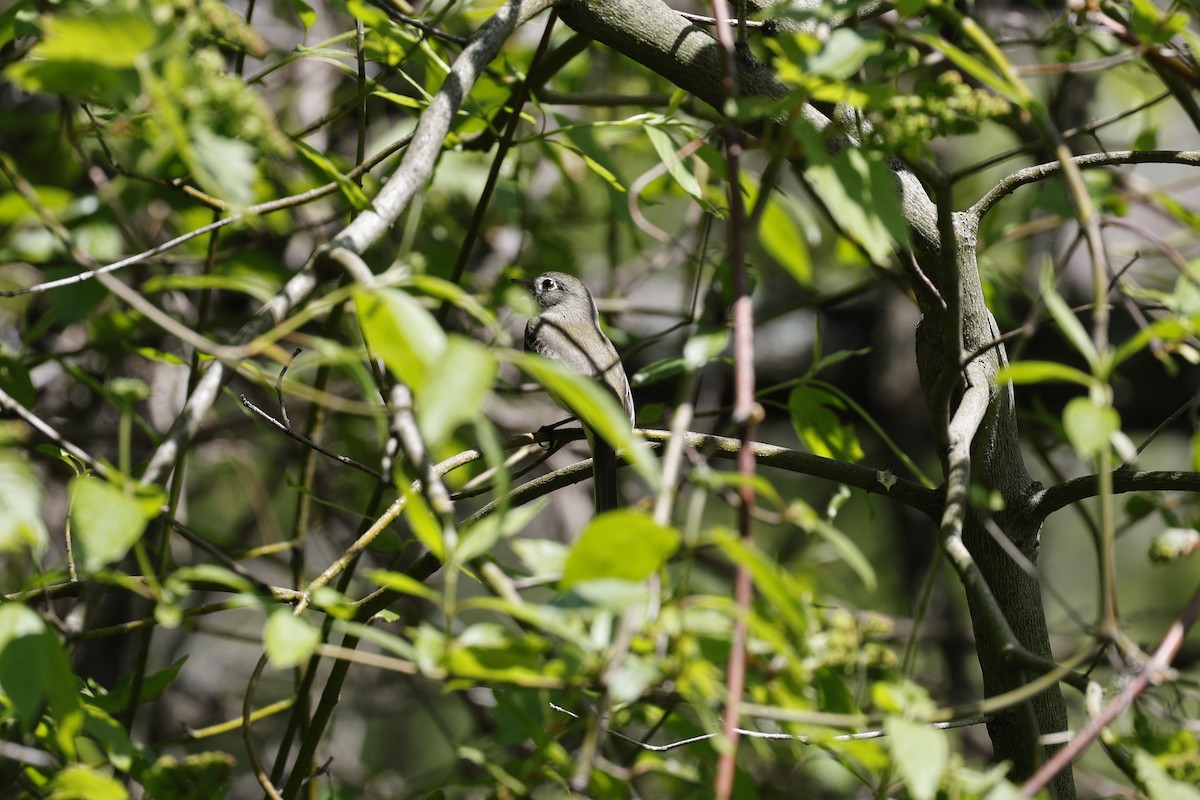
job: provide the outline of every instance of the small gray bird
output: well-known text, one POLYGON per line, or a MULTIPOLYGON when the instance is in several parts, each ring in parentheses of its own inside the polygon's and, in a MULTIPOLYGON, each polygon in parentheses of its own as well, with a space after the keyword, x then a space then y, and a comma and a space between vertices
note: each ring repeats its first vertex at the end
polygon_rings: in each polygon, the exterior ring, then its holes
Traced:
MULTIPOLYGON (((617 351, 600 327, 597 307, 587 287, 575 277, 559 272, 546 272, 531 280, 513 280, 531 291, 539 307, 539 314, 527 322, 525 333, 525 349, 561 363, 575 372, 595 378, 617 398, 632 423, 634 416, 633 401, 629 383, 617 351)), ((607 444, 587 430, 593 452, 595 491, 597 511, 614 509, 618 503, 615 454, 607 444)))

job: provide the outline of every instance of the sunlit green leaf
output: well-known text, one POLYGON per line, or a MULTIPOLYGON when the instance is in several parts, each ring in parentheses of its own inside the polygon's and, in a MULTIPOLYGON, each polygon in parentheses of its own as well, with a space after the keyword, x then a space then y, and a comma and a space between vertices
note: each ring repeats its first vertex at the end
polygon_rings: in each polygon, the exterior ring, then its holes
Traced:
POLYGON ((525 529, 532 518, 541 512, 549 502, 548 498, 541 498, 533 502, 511 509, 503 514, 491 514, 460 531, 460 540, 454 554, 454 564, 464 564, 490 551, 500 540, 513 537, 525 529))
POLYGON ((302 141, 295 141, 298 154, 302 156, 324 176, 337 184, 339 190, 353 208, 359 211, 365 211, 372 207, 370 201, 360 186, 347 178, 328 157, 302 141))
POLYGON ((764 602, 769 605, 779 620, 798 638, 808 634, 810 626, 803 603, 807 593, 801 590, 794 577, 788 574, 773 560, 755 546, 746 544, 726 530, 717 530, 714 541, 734 564, 746 568, 750 574, 757 592, 762 595, 764 602))
POLYGON ((426 374, 442 357, 447 347, 446 334, 431 314, 414 297, 400 290, 390 288, 360 289, 355 295, 359 321, 374 352, 381 357, 390 371, 416 393, 423 387, 426 374))
POLYGON ((461 336, 451 336, 442 357, 430 367, 416 399, 418 425, 428 447, 437 447, 460 425, 477 417, 492 388, 499 367, 496 359, 487 348, 461 336))
POLYGON ((611 393, 590 377, 579 374, 554 361, 527 353, 510 353, 508 357, 544 387, 584 423, 623 455, 652 487, 656 487, 660 478, 657 461, 644 441, 634 437, 628 417, 611 393))
POLYGON ((674 139, 665 131, 653 125, 647 124, 642 127, 651 142, 660 160, 667 168, 668 172, 678 185, 688 194, 698 200, 703 201, 703 192, 694 174, 679 158, 677 154, 678 147, 674 139))
POLYGON ((789 393, 788 408, 794 429, 801 440, 815 455, 853 462, 862 458, 864 454, 852 426, 842 423, 837 413, 845 407, 841 400, 820 388, 802 383, 789 393))
POLYGON ((776 194, 772 193, 763 212, 759 234, 764 248, 770 256, 792 276, 802 286, 810 286, 812 279, 812 266, 809 248, 802 229, 791 216, 776 194))
POLYGON ((80 764, 67 766, 53 776, 44 795, 50 800, 128 800, 129 795, 123 784, 119 780, 96 769, 80 764))
POLYGON ((406 480, 400 485, 405 502, 405 516, 417 540, 440 561, 444 561, 446 557, 441 525, 424 497, 420 492, 413 489, 406 480))
POLYGON ((1091 376, 1077 369, 1055 362, 1030 360, 1011 364, 1001 369, 997 374, 995 379, 997 383, 1030 384, 1057 381, 1071 382, 1087 387, 1094 385, 1096 381, 1091 376))
POLYGON ((533 575, 538 577, 557 575, 561 573, 570 549, 562 543, 547 539, 522 538, 512 541, 511 547, 527 570, 533 575))
POLYGON ((1200 800, 1200 788, 1173 779, 1150 753, 1138 749, 1133 751, 1134 763, 1138 777, 1145 786, 1147 795, 1154 800, 1200 800))
POLYGON ((877 265, 884 266, 890 262, 894 251, 908 242, 908 234, 893 174, 881 156, 867 153, 857 148, 845 148, 834 154, 828 154, 821 138, 801 127, 810 161, 805 176, 841 229, 859 245, 877 265))
POLYGON ((1098 362, 1098 355, 1091 339, 1078 318, 1054 288, 1052 271, 1048 269, 1043 272, 1042 281, 1042 299, 1049 313, 1071 346, 1094 368, 1098 362))
POLYGON ((598 515, 583 531, 566 558, 560 585, 565 591, 582 582, 600 579, 616 579, 633 582, 642 581, 658 570, 679 546, 680 536, 676 530, 656 524, 646 513, 627 510, 617 510, 598 515))
POLYGON ((10 700, 22 725, 28 727, 41 707, 45 697, 47 676, 45 666, 47 658, 43 635, 47 632, 45 624, 36 612, 19 603, 0 604, 0 685, 10 700))
POLYGON ((1117 366, 1156 341, 1171 344, 1179 342, 1192 337, 1200 324, 1200 318, 1171 316, 1156 321, 1144 327, 1117 348, 1113 356, 1113 367, 1117 366))
POLYGON ((80 476, 72 479, 69 490, 71 499, 70 512, 73 539, 77 543, 78 559, 86 570, 93 571, 120 560, 141 537, 150 521, 157 517, 167 496, 157 487, 121 488, 100 479, 88 476, 80 476))
POLYGON ((394 592, 416 596, 435 602, 439 600, 437 593, 417 580, 405 574, 384 570, 372 570, 367 577, 381 587, 394 592))
POLYGON ((1089 398, 1077 397, 1068 402, 1064 410, 1063 417, 1064 428, 1069 441, 1079 455, 1086 458, 1094 456, 1109 446, 1112 436, 1120 427, 1120 417, 1116 409, 1106 406, 1099 406, 1089 398))
POLYGON ((540 685, 553 676, 543 655, 544 645, 538 637, 528 634, 519 634, 494 623, 479 623, 469 627, 452 642, 445 659, 445 667, 454 677, 525 685, 540 685))
POLYGON ((41 517, 42 489, 41 482, 30 463, 13 450, 0 448, 0 552, 18 552, 27 548, 39 555, 43 552, 48 542, 48 534, 41 517))
POLYGON ((851 77, 861 68, 868 58, 884 51, 886 43, 880 38, 869 38, 849 28, 837 28, 829 37, 820 51, 807 60, 808 69, 812 72, 836 79, 845 79, 851 77))
POLYGON ((898 716, 888 716, 885 720, 885 726, 888 731, 887 744, 893 758, 893 763, 914 800, 931 800, 935 797, 949 758, 949 745, 946 733, 929 725, 913 722, 898 716))
POLYGON ((253 185, 258 173, 257 162, 258 154, 251 145, 243 141, 219 135, 200 124, 193 124, 190 129, 191 134, 190 163, 194 171, 197 183, 208 192, 227 201, 236 207, 245 207, 254 201, 253 185))
POLYGON ((137 11, 122 9, 115 5, 102 5, 77 15, 48 15, 43 22, 43 40, 35 46, 31 55, 37 61, 45 63, 53 62, 88 65, 92 68, 127 68, 135 66, 139 58, 159 40, 160 32, 148 13, 148 6, 139 6, 137 11))
POLYGON ((321 638, 320 631, 303 618, 295 615, 287 609, 277 609, 268 616, 263 633, 263 645, 273 667, 283 669, 297 666, 307 661, 313 653, 321 638))
POLYGON ((290 0, 291 5, 296 12, 303 25, 306 30, 310 29, 317 20, 317 15, 314 9, 304 0, 290 0))
POLYGON ((683 352, 684 364, 688 370, 693 371, 698 370, 719 357, 727 349, 729 338, 729 332, 726 328, 714 331, 699 332, 689 338, 684 345, 683 352))
POLYGON ((132 766, 136 751, 135 745, 122 725, 107 712, 90 704, 83 707, 84 717, 83 732, 103 745, 108 761, 117 769, 128 772, 132 766))

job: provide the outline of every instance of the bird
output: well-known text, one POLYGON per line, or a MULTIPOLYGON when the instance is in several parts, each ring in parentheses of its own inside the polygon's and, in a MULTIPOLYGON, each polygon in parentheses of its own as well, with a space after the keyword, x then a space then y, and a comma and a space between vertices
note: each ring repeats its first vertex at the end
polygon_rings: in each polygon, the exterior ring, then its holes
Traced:
MULTIPOLYGON (((617 399, 632 424, 634 417, 634 404, 629 382, 617 350, 601 329, 597 306, 587 286, 576 277, 560 272, 544 272, 531 280, 513 279, 515 283, 530 291, 538 305, 538 314, 527 321, 523 343, 527 351, 558 362, 575 372, 595 379, 617 399)), ((619 503, 616 479, 616 459, 614 449, 584 426, 592 448, 594 485, 597 512, 615 509, 619 503)))

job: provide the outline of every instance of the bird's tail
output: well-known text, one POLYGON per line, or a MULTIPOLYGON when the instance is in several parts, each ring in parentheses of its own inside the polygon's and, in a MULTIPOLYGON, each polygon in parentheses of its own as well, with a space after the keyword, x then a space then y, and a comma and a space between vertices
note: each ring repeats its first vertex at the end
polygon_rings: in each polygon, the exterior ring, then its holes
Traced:
POLYGON ((617 481, 617 456, 612 447, 603 439, 589 432, 588 440, 592 443, 594 491, 596 514, 619 508, 620 500, 617 481))

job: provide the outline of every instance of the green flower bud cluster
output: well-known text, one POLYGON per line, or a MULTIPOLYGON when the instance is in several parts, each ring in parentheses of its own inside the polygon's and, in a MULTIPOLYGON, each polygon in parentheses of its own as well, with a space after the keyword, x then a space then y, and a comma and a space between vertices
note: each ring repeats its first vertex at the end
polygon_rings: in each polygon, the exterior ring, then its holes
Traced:
POLYGON ((983 89, 976 88, 964 82, 962 75, 955 71, 944 71, 934 80, 917 83, 914 93, 893 95, 875 110, 876 135, 882 139, 884 144, 904 149, 935 137, 967 134, 975 132, 983 121, 1003 117, 1013 113, 1010 104, 1003 98, 983 89))

